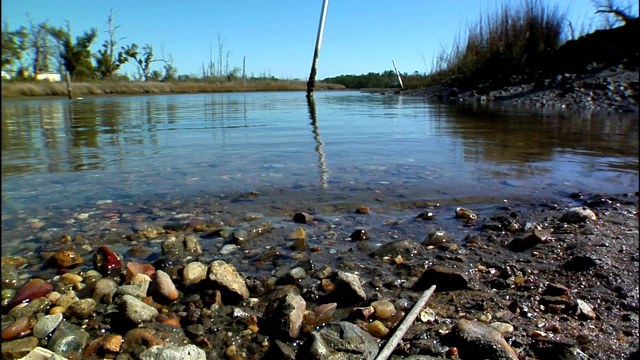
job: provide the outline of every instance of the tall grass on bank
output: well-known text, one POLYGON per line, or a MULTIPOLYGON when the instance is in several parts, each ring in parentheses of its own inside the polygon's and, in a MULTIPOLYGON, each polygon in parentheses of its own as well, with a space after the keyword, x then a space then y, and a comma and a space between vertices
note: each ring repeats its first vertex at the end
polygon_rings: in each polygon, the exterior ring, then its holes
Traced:
POLYGON ((517 1, 505 1, 492 12, 487 15, 481 14, 478 21, 468 26, 466 38, 457 36, 450 52, 442 51, 434 61, 434 68, 429 77, 429 83, 437 84, 454 82, 461 86, 491 80, 508 78, 509 75, 521 73, 529 63, 535 62, 536 56, 545 50, 558 48, 564 41, 563 37, 565 24, 566 12, 559 10, 557 5, 550 7, 539 0, 521 0, 517 1))
MULTIPOLYGON (((73 97, 105 95, 165 94, 176 93, 204 93, 227 92, 258 91, 287 91, 306 90, 306 82, 298 81, 269 80, 249 81, 245 82, 241 81, 220 83, 198 82, 113 82, 106 81, 98 82, 82 82, 72 83, 72 93, 73 97)), ((67 96, 67 90, 66 83, 62 82, 32 81, 2 81, 2 97, 67 96)), ((317 90, 341 90, 346 88, 341 85, 318 83, 317 90)))

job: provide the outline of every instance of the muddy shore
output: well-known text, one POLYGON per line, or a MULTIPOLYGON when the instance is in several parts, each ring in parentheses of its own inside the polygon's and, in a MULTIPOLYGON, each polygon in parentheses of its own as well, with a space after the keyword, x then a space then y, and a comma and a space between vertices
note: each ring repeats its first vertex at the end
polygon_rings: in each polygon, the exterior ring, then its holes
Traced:
POLYGON ((628 359, 639 348, 638 315, 638 194, 599 195, 574 193, 556 201, 439 204, 420 201, 382 202, 317 201, 301 207, 291 200, 276 204, 267 196, 253 192, 234 196, 161 204, 101 202, 93 209, 40 218, 41 225, 23 217, 3 216, 3 236, 25 236, 20 250, 3 247, 2 269, 3 291, 3 358, 20 358, 37 347, 49 349, 65 357, 154 358, 160 350, 184 358, 270 359, 325 358, 324 350, 341 359, 373 358, 427 286, 436 285, 437 290, 390 358, 488 358, 551 359, 628 359))

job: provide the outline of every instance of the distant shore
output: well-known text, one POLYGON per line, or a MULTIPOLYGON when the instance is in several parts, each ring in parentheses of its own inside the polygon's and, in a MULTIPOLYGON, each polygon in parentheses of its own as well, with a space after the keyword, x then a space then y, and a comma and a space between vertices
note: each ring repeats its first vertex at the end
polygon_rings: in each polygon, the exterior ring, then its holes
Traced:
MULTIPOLYGON (((72 97, 100 96, 109 95, 135 95, 158 94, 184 94, 230 92, 275 91, 306 91, 306 82, 283 80, 266 80, 264 81, 241 81, 224 83, 188 82, 81 82, 72 83, 72 97)), ((2 81, 2 98, 68 97, 66 82, 52 82, 40 81, 36 82, 18 81, 2 81)), ((342 85, 319 82, 316 85, 316 90, 347 90, 342 85)))

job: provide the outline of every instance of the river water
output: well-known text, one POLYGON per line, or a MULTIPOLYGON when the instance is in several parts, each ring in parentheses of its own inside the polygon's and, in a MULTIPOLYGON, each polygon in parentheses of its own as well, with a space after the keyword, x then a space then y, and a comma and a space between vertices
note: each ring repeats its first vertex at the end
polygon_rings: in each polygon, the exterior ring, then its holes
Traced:
POLYGON ((309 105, 303 92, 274 92, 270 93, 244 93, 102 97, 84 99, 2 100, 2 183, 3 249, 6 235, 18 236, 13 231, 26 221, 36 222, 38 231, 56 226, 74 214, 107 203, 143 203, 181 201, 206 198, 231 199, 239 194, 258 194, 268 204, 295 204, 296 208, 314 207, 318 201, 368 204, 372 201, 432 201, 456 204, 499 201, 562 198, 573 192, 600 193, 634 192, 638 190, 638 116, 499 107, 435 104, 420 98, 349 92, 317 92, 313 106, 309 105), (67 213, 57 223, 45 218, 67 213))

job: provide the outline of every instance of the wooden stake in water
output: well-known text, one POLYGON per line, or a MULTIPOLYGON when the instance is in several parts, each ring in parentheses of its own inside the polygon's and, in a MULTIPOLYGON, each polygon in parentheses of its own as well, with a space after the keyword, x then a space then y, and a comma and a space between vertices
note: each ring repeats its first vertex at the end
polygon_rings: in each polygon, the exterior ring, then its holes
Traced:
POLYGON ((398 69, 395 61, 396 60, 392 60, 397 77, 401 87, 401 89, 404 89, 403 83, 398 69))
POLYGON ((72 99, 72 92, 70 76, 68 70, 65 75, 67 87, 68 95, 68 99, 72 99))
POLYGON ((326 15, 328 4, 328 0, 323 0, 323 3, 321 16, 318 31, 315 48, 310 77, 307 83, 307 98, 312 97, 315 85, 315 79, 317 72, 317 68, 318 60, 322 39, 326 15))

